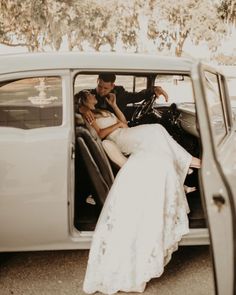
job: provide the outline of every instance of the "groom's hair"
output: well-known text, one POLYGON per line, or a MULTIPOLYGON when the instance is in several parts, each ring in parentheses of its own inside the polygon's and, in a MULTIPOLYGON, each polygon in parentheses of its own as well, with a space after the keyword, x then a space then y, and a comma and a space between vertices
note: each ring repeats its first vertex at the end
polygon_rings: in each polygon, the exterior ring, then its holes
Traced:
POLYGON ((116 75, 113 73, 100 73, 98 77, 98 79, 103 80, 105 82, 109 82, 114 83, 116 79, 116 75))

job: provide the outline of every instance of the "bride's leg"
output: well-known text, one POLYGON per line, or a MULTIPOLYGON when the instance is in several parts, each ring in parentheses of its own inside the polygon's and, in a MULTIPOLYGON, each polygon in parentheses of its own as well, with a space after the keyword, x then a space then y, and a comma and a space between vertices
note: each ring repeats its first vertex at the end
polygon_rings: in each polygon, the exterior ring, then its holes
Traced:
POLYGON ((193 168, 197 168, 197 169, 201 168, 201 160, 199 158, 193 157, 192 158, 192 162, 191 160, 190 167, 193 168))
MULTIPOLYGON (((188 174, 192 174, 194 170, 190 168, 200 168, 200 159, 194 157, 186 150, 175 140, 174 140, 162 125, 156 125, 158 126, 157 131, 158 132, 161 130, 164 135, 165 135, 163 140, 163 137, 162 139, 164 144, 167 142, 170 149, 168 149, 172 152, 173 158, 175 158, 177 163, 178 163, 181 170, 183 170, 185 166, 187 169, 186 173, 188 174)), ((159 135, 157 132, 157 139, 159 135)), ((165 146, 166 151, 167 150, 167 146, 165 146)))
MULTIPOLYGON (((191 168, 195 168, 197 169, 201 168, 201 160, 198 158, 192 156, 192 159, 188 170, 188 174, 192 174, 193 173, 193 169, 191 168)), ((197 190, 197 188, 195 187, 190 187, 186 185, 184 185, 184 190, 186 194, 188 194, 197 190)))

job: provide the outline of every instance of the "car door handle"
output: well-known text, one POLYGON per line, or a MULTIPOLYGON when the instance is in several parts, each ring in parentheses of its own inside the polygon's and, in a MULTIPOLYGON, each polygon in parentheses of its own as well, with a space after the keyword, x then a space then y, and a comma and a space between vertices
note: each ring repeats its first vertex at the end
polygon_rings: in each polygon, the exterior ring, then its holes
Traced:
POLYGON ((214 205, 216 205, 216 206, 218 210, 218 212, 220 212, 222 208, 225 203, 225 198, 220 194, 214 194, 216 195, 212 195, 214 196, 212 197, 214 205))

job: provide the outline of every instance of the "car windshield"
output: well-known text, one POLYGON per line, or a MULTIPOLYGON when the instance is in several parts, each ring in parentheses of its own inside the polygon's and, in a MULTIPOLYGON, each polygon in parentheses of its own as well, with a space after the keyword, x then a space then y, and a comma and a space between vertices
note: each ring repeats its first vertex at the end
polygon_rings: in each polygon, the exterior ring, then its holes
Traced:
MULTIPOLYGON (((194 102, 192 83, 190 77, 181 75, 158 75, 155 80, 155 86, 160 86, 167 92, 169 97, 168 104, 175 103, 184 103, 193 104, 194 102)), ((164 99, 160 99, 156 102, 159 104, 165 103, 164 99)))
POLYGON ((236 86, 236 76, 234 77, 227 77, 227 80, 228 90, 231 101, 232 108, 234 109, 234 112, 236 112, 236 89, 235 84, 236 86))
POLYGON ((227 84, 229 96, 230 97, 231 105, 234 114, 234 118, 236 121, 236 86, 235 88, 236 82, 236 67, 234 66, 225 66, 227 67, 222 67, 222 69, 226 77, 227 84))

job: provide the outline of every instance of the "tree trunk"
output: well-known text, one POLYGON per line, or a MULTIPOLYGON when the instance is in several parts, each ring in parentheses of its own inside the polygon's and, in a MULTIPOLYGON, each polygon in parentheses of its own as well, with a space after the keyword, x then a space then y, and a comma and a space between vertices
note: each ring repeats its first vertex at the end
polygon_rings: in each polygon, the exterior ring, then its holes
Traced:
POLYGON ((184 34, 180 34, 180 37, 178 42, 177 43, 175 50, 175 54, 177 57, 181 57, 183 52, 183 46, 188 34, 186 33, 182 33, 184 34))
POLYGON ((175 54, 177 57, 181 57, 183 49, 183 44, 179 42, 178 42, 176 47, 175 50, 175 54))

